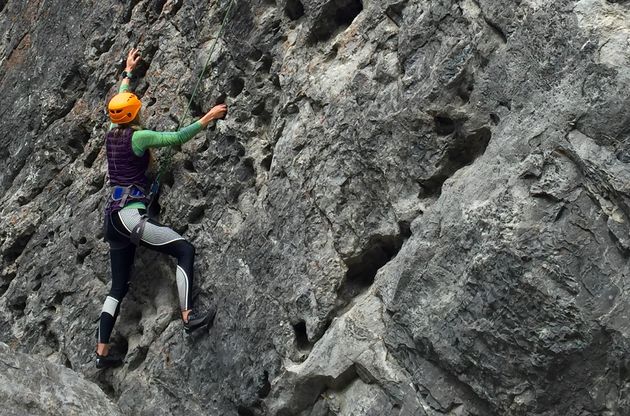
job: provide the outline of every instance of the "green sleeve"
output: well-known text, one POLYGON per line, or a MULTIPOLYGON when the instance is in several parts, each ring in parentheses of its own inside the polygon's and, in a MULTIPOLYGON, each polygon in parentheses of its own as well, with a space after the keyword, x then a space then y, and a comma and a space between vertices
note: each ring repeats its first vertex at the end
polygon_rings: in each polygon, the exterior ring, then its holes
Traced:
POLYGON ((130 84, 125 83, 121 82, 121 84, 119 88, 118 93, 121 93, 130 91, 130 84))
POLYGON ((141 156, 147 148, 152 148, 176 145, 180 145, 190 140, 204 128, 199 120, 192 124, 175 132, 159 132, 148 130, 140 130, 133 133, 132 140, 132 147, 135 154, 141 156))
MULTIPOLYGON (((121 84, 119 88, 118 93, 128 92, 130 89, 130 85, 125 83, 120 82, 122 83, 121 84)), ((110 130, 115 127, 115 124, 111 122, 108 130, 110 130)))

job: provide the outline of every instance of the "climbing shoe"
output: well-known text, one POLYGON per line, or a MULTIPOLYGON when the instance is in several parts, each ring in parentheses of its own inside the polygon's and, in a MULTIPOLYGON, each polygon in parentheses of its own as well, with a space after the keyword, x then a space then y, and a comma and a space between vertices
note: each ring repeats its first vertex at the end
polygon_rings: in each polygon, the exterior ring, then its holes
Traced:
POLYGON ((187 333, 191 333, 197 329, 204 327, 210 324, 213 320, 216 313, 216 308, 213 304, 206 312, 199 312, 191 311, 188 316, 188 321, 184 321, 184 328, 187 333))
POLYGON ((110 368, 114 368, 119 366, 123 364, 123 359, 119 356, 111 353, 105 356, 99 355, 97 352, 96 357, 96 369, 110 368))

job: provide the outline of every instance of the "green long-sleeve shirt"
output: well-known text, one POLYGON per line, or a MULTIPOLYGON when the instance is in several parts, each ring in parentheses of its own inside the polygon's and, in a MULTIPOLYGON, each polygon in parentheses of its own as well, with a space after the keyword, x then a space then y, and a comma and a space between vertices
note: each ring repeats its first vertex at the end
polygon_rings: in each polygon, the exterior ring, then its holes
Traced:
POLYGON ((198 120, 192 124, 175 132, 160 132, 149 130, 138 130, 133 133, 132 138, 132 149, 137 156, 142 156, 147 149, 176 145, 180 145, 190 140, 204 128, 198 120))
MULTIPOLYGON (((137 156, 142 156, 147 149, 152 148, 156 148, 182 144, 191 139, 203 129, 199 120, 175 132, 160 132, 149 130, 138 130, 133 133, 132 138, 132 149, 137 156)), ((122 83, 118 91, 121 93, 129 91, 129 86, 122 83)), ((114 123, 110 123, 110 130, 116 126, 114 123)))
MULTIPOLYGON (((133 132, 131 141, 134 154, 141 157, 148 148, 156 148, 183 144, 191 139, 204 128, 199 120, 175 132, 160 132, 149 130, 137 130, 133 132)), ((145 203, 137 202, 131 202, 122 209, 132 208, 141 209, 146 209, 145 203)), ((125 92, 129 91, 129 86, 122 83, 119 89, 119 93, 125 92)), ((116 126, 114 123, 110 123, 110 130, 116 126)))

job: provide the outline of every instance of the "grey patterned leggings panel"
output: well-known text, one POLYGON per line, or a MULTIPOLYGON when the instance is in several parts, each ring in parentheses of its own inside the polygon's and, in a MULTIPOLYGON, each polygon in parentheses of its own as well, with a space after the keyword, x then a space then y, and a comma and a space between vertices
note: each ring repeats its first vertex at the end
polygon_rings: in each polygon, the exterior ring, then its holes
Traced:
MULTIPOLYGON (((108 343, 114 325, 119 312, 120 304, 127 292, 136 248, 130 241, 131 231, 137 226, 145 212, 137 209, 124 209, 105 216, 105 236, 110 245, 110 254, 112 278, 112 284, 111 289, 104 303, 101 315, 98 334, 99 342, 108 343)), ((194 247, 180 235, 172 229, 157 222, 149 219, 146 223, 140 239, 140 245, 156 251, 171 255, 177 259, 176 278, 181 310, 187 310, 192 308, 192 298, 193 268, 195 253, 194 247)))

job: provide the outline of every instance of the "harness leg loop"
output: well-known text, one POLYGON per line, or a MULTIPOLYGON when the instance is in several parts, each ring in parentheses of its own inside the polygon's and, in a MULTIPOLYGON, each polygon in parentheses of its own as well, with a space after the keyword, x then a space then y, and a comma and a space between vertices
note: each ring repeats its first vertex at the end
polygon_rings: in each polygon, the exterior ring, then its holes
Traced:
POLYGON ((146 223, 149 218, 146 214, 141 216, 141 218, 139 222, 133 229, 131 233, 130 238, 131 243, 135 245, 136 246, 138 246, 142 237, 146 223))

